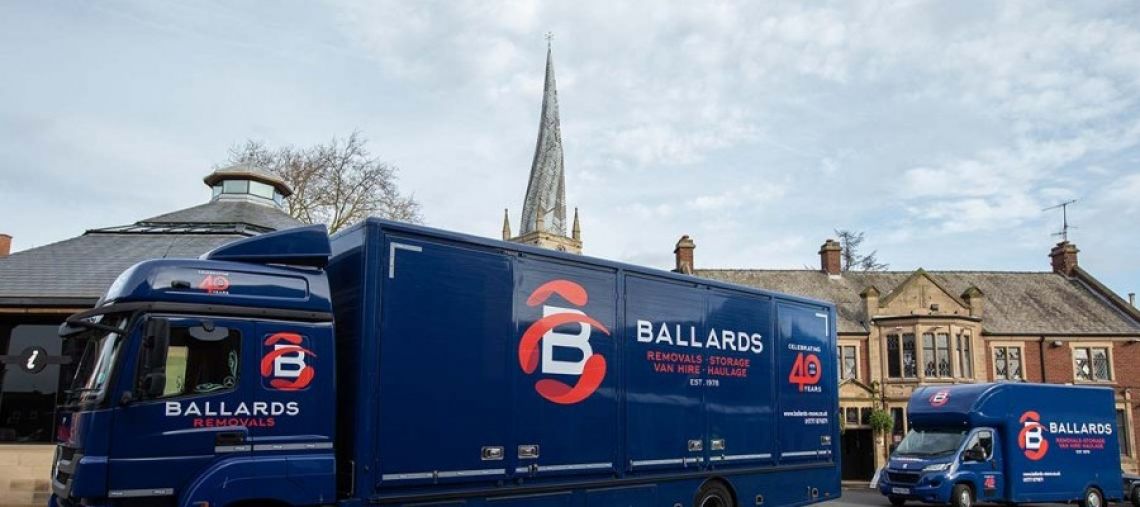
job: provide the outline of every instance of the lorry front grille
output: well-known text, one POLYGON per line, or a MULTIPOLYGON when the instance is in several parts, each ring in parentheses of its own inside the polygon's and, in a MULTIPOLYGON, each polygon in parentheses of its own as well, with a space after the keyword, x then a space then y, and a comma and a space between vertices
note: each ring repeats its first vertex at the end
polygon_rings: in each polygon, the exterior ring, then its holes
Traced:
POLYGON ((887 473, 889 481, 893 484, 916 484, 919 480, 921 474, 914 472, 904 472, 888 471, 887 473))

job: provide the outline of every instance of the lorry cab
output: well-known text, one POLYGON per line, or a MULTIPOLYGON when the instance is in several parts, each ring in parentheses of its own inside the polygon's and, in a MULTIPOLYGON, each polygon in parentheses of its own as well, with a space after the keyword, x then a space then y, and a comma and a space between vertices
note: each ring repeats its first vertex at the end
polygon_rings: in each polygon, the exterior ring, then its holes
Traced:
POLYGON ((907 407, 910 431, 891 455, 877 485, 893 506, 900 506, 909 500, 965 507, 978 503, 1078 502, 1085 507, 1105 507, 1106 501, 1122 499, 1119 452, 1116 434, 1113 391, 1107 388, 1040 384, 1003 383, 921 387, 914 392, 907 407))
POLYGON ((323 227, 291 232, 284 243, 263 236, 262 251, 221 247, 200 260, 153 260, 136 264, 117 279, 94 309, 71 317, 61 328, 61 334, 79 339, 85 348, 64 414, 52 475, 53 505, 217 505, 257 490, 264 493, 265 502, 318 503, 312 500, 336 498, 333 450, 334 404, 332 317, 327 284, 319 266, 330 250, 323 227))

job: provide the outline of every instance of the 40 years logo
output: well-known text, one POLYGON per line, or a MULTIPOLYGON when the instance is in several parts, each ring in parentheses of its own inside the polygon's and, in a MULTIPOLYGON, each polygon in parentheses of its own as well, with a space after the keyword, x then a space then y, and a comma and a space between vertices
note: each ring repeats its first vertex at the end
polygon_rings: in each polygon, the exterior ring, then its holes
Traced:
POLYGON ((558 380, 546 378, 536 381, 535 388, 539 395, 554 403, 566 405, 581 402, 594 393, 604 380, 606 372, 606 362, 603 356, 594 353, 589 341, 594 328, 608 336, 611 332, 601 323, 575 308, 568 308, 545 304, 547 300, 556 295, 573 306, 584 307, 588 301, 587 291, 580 285, 571 281, 559 279, 544 283, 531 293, 526 302, 531 307, 542 305, 543 316, 526 329, 519 343, 518 356, 520 367, 526 374, 532 374, 539 370, 541 356, 541 374, 578 375, 578 380, 573 386, 558 380), (561 348, 577 349, 581 354, 581 360, 568 360, 556 358, 553 352, 556 347, 561 348), (578 324, 578 333, 555 331, 557 327, 578 324))
POLYGON ((1027 458, 1034 461, 1042 459, 1048 450, 1049 444, 1044 435, 1045 431, 1045 427, 1040 423, 1041 417, 1036 411, 1026 411, 1021 416, 1019 421, 1022 425, 1018 438, 1018 444, 1027 458))
POLYGON ((278 390, 289 391, 305 389, 315 377, 314 367, 306 362, 307 357, 317 358, 313 352, 303 347, 304 338, 299 334, 288 332, 279 332, 268 336, 264 343, 268 350, 263 357, 260 364, 260 372, 262 377, 268 380, 268 386, 278 390))

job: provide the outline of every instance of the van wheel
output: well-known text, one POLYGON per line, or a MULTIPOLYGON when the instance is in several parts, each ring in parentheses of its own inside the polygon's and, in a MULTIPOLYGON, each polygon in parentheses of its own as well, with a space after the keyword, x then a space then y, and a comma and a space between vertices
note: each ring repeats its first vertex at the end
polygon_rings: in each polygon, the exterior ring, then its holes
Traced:
POLYGON ((906 502, 905 498, 896 496, 888 496, 889 503, 894 507, 902 507, 906 502))
POLYGON ((1131 504, 1135 507, 1140 507, 1140 486, 1135 486, 1131 492, 1131 504))
POLYGON ((704 484, 697 493, 694 503, 694 507, 736 507, 731 493, 723 483, 715 481, 711 481, 704 484))
MULTIPOLYGON (((950 502, 951 507, 972 507, 973 499, 973 494, 971 488, 964 484, 958 484, 953 487, 950 502)), ((1096 506, 1099 507, 1105 507, 1103 506, 1096 506)))
POLYGON ((1080 507, 1105 507, 1103 496, 1098 489, 1089 487, 1085 492, 1080 502, 1080 507))

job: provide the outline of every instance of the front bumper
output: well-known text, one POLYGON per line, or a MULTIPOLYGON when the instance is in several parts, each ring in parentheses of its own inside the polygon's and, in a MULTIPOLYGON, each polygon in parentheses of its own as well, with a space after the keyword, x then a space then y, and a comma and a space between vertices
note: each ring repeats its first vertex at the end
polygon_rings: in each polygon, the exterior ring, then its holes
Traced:
POLYGON ((888 470, 879 481, 879 490, 882 495, 929 503, 943 504, 948 503, 953 482, 944 472, 936 472, 928 473, 888 470))

